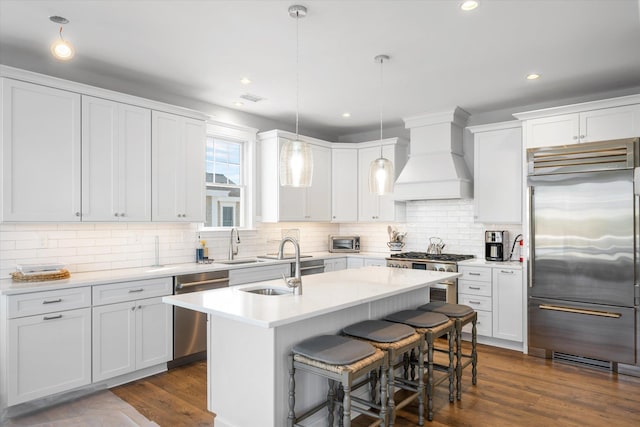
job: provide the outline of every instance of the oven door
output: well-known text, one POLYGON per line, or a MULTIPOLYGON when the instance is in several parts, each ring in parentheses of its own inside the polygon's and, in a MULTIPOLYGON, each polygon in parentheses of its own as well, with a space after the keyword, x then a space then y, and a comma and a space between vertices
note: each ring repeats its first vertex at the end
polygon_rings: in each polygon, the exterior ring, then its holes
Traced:
MULTIPOLYGON (((457 304, 457 280, 451 280, 449 281, 445 281, 431 285, 429 291, 429 298, 430 302, 437 301, 441 301, 453 304, 457 304)), ((411 268, 413 269, 437 271, 437 266, 431 263, 419 262, 411 262, 411 268)))

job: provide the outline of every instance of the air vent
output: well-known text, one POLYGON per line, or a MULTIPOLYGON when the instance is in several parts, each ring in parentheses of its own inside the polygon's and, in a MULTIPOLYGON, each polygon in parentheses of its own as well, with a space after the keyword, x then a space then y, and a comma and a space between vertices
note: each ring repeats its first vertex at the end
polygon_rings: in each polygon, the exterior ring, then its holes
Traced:
POLYGON ((608 371, 613 371, 614 367, 612 362, 578 356, 557 352, 553 352, 553 359, 558 361, 595 369, 600 369, 608 371))
POLYGON ((266 98, 260 97, 260 96, 248 93, 246 93, 240 96, 240 98, 241 98, 248 101, 256 103, 257 102, 264 100, 266 98))

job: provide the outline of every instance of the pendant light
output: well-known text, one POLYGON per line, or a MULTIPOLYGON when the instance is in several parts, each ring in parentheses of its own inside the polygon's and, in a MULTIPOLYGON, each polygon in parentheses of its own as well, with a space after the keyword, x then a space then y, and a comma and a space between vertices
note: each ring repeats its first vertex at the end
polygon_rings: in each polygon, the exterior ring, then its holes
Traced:
POLYGON ((60 24, 59 35, 59 39, 53 42, 50 48, 53 56, 57 59, 65 61, 73 58, 75 52, 73 46, 67 41, 62 37, 63 25, 69 23, 69 20, 63 17, 59 16, 50 16, 49 18, 53 23, 60 24))
POLYGON ((383 195, 388 194, 393 192, 394 177, 395 177, 393 164, 390 160, 383 157, 382 151, 383 147, 382 143, 383 135, 382 110, 383 88, 383 63, 391 58, 386 55, 379 55, 374 58, 376 62, 380 63, 380 97, 379 101, 380 111, 380 157, 374 160, 370 165, 369 178, 369 189, 372 194, 383 195))
POLYGON ((286 140, 282 145, 280 153, 280 168, 279 170, 281 186, 301 187, 310 187, 312 184, 313 166, 313 156, 311 148, 308 144, 299 139, 299 46, 298 23, 299 19, 305 17, 307 12, 307 8, 299 5, 292 5, 288 10, 290 16, 296 19, 296 138, 294 141, 286 140))

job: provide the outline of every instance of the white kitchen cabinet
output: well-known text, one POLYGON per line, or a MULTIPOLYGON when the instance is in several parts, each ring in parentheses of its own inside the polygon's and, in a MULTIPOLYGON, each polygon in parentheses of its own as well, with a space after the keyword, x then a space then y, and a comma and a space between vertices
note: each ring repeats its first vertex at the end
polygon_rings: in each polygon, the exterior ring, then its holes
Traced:
POLYGON ((498 224, 521 224, 522 217, 522 131, 520 122, 507 122, 498 124, 479 126, 468 128, 474 135, 474 218, 476 222, 498 224))
POLYGON ((493 337, 508 340, 521 342, 523 339, 523 294, 522 271, 518 269, 513 269, 498 267, 492 269, 492 277, 493 337))
POLYGON ((347 269, 362 268, 364 265, 364 260, 363 258, 355 257, 348 257, 347 260, 347 269))
MULTIPOLYGON (((458 303, 472 307, 478 313, 477 330, 478 336, 482 336, 491 337, 493 329, 492 324, 492 274, 491 267, 481 266, 465 266, 459 265, 458 270, 463 275, 458 281, 458 303)), ((463 331, 467 332, 471 332, 471 324, 464 326, 463 331)))
POLYGON ((324 272, 336 271, 343 270, 347 269, 347 258, 346 257, 342 258, 329 258, 324 260, 324 268, 325 266, 324 272))
MULTIPOLYGON (((603 108, 588 110, 589 103, 584 104, 585 111, 530 119, 524 123, 526 147, 529 148, 563 145, 635 137, 640 135, 640 104, 603 108)), ((593 102, 593 108, 599 105, 593 102)))
POLYGON ((299 139, 308 143, 313 151, 313 171, 311 187, 306 188, 286 187, 280 186, 279 177, 279 157, 282 144, 287 140, 295 138, 294 134, 277 130, 258 134, 259 142, 258 147, 260 167, 260 189, 262 222, 309 221, 329 222, 331 218, 331 151, 329 143, 311 138, 300 136, 299 139))
POLYGON ((50 222, 60 221, 71 222, 80 221, 81 199, 81 100, 79 94, 44 86, 3 78, 2 83, 2 208, 2 221, 17 221, 50 222))
POLYGON ((82 96, 82 221, 151 221, 151 110, 88 96, 82 96))
POLYGON ((205 158, 205 125, 203 121, 157 111, 152 111, 152 220, 170 222, 204 222, 205 158))
POLYGON ((331 189, 332 203, 332 222, 357 222, 358 218, 358 150, 354 148, 332 148, 332 185, 331 189))
POLYGON ((148 298, 140 298, 143 296, 160 294, 171 295, 170 278, 166 278, 101 285, 93 287, 94 302, 93 313, 93 381, 96 382, 166 362, 172 359, 173 318, 171 306, 163 303, 161 295, 148 298), (110 304, 113 301, 124 301, 110 304))
POLYGON ((88 287, 63 290, 31 293, 8 297, 8 311, 7 378, 8 395, 6 403, 10 406, 91 384, 91 324, 90 291, 88 287))
POLYGON ((365 258, 363 263, 365 267, 368 266, 386 266, 386 260, 383 258, 365 258))
MULTIPOLYGON (((376 159, 380 157, 380 143, 376 144, 366 144, 369 146, 358 149, 358 220, 361 222, 400 221, 404 221, 406 214, 406 202, 395 202, 392 194, 382 196, 375 194, 371 194, 369 190, 369 172, 371 163, 376 159)), ((407 146, 396 138, 385 140, 389 142, 383 142, 382 153, 383 156, 393 162, 396 179, 406 161, 407 146)))

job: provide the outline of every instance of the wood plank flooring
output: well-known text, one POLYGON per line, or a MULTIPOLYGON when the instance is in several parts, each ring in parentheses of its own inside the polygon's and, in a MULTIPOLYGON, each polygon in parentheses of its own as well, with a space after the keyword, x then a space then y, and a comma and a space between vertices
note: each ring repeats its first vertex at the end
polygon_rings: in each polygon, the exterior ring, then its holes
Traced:
MULTIPOLYGON (((478 344, 479 361, 477 386, 471 385, 471 367, 467 367, 463 373, 463 399, 450 404, 448 400, 448 384, 444 383, 437 387, 434 402, 434 420, 424 424, 431 427, 452 426, 595 426, 640 426, 640 378, 527 356, 517 352, 478 344)), ((112 391, 148 418, 162 426, 212 426, 214 416, 206 411, 206 364, 200 362, 112 389, 112 391)), ((399 412, 395 427, 412 427, 418 424, 412 404, 399 412)), ((364 427, 370 420, 362 416, 354 420, 353 427, 364 427)))

